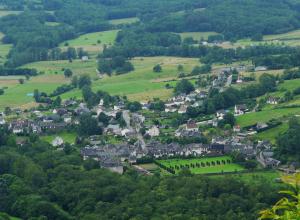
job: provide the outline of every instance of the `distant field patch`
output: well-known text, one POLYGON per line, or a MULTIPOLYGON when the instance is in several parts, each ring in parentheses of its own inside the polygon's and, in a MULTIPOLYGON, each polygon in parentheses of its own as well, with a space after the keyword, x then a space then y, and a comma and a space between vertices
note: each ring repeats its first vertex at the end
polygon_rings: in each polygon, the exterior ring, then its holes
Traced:
POLYGON ((111 20, 108 22, 114 25, 130 24, 134 23, 139 21, 139 18, 135 17, 131 18, 117 19, 115 19, 111 20))
POLYGON ((3 17, 9 15, 17 15, 23 12, 24 11, 14 11, 4 10, 0 10, 0 17, 3 17))
POLYGON ((9 52, 12 47, 12 45, 10 44, 4 44, 2 43, 2 39, 4 36, 4 34, 0 32, 0 65, 4 63, 6 60, 6 56, 7 56, 9 52))
POLYGON ((167 170, 171 170, 175 172, 177 174, 183 169, 188 169, 194 174, 210 174, 217 173, 236 172, 244 170, 244 168, 239 165, 232 162, 232 158, 228 156, 224 156, 220 157, 210 157, 206 158, 190 159, 179 159, 159 160, 155 161, 163 168, 167 170))
POLYGON ((185 33, 180 33, 181 38, 183 39, 191 37, 195 40, 200 41, 202 39, 207 40, 209 36, 213 35, 217 35, 219 33, 213 32, 183 32, 185 33))
POLYGON ((109 46, 114 44, 117 34, 120 30, 110 30, 112 31, 107 31, 91 33, 86 34, 82 35, 77 38, 64 42, 60 45, 60 47, 65 48, 67 43, 70 47, 80 48, 80 47, 89 52, 90 53, 94 54, 94 55, 98 53, 102 50, 104 45, 105 45, 109 46))
POLYGON ((263 36, 263 40, 261 41, 253 41, 249 38, 241 39, 234 43, 225 42, 220 45, 221 46, 224 48, 232 48, 250 46, 262 44, 284 44, 290 46, 300 46, 300 30, 295 30, 293 31, 281 34, 267 35, 263 36))
POLYGON ((96 73, 97 64, 95 59, 91 59, 88 61, 84 62, 80 60, 74 60, 71 62, 67 61, 69 60, 49 61, 43 61, 31 63, 23 66, 21 67, 28 68, 34 68, 41 72, 43 72, 46 74, 58 74, 62 75, 64 71, 62 70, 65 68, 71 69, 74 75, 80 75, 87 74, 91 76, 93 78, 97 77, 97 71, 96 73))
POLYGON ((45 24, 48 26, 57 26, 61 24, 57 22, 56 22, 46 22, 45 24))

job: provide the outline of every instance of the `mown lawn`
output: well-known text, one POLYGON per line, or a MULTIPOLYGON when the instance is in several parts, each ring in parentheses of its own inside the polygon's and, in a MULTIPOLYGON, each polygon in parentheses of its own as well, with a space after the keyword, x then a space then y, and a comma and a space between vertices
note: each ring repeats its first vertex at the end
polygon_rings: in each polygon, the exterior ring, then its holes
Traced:
POLYGON ((189 165, 189 170, 194 174, 205 174, 218 173, 235 172, 244 170, 244 168, 237 164, 232 163, 232 161, 231 157, 227 156, 224 156, 220 157, 210 157, 206 158, 188 159, 178 159, 162 160, 158 160, 157 162, 169 168, 173 168, 177 174, 178 173, 179 173, 181 169, 175 169, 175 166, 179 166, 177 167, 189 165), (226 164, 214 165, 207 166, 206 162, 207 163, 217 162, 215 161, 226 161, 226 164), (204 162, 205 166, 198 167, 194 167, 190 166, 193 164, 196 165, 197 163, 200 164, 204 162), (229 159, 230 163, 227 162, 229 159))
POLYGON ((41 139, 51 144, 53 140, 57 137, 61 137, 64 141, 65 142, 72 144, 76 142, 75 141, 77 134, 74 132, 63 132, 56 134, 52 135, 42 136, 41 139))

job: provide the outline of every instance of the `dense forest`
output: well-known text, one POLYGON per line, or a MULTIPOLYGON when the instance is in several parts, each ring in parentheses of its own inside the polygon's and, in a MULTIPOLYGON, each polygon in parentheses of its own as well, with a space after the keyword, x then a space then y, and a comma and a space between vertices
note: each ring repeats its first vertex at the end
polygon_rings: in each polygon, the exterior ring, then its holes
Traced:
POLYGON ((223 219, 234 220, 232 219, 246 220, 257 219, 258 211, 268 207, 279 199, 277 192, 280 185, 276 185, 263 179, 257 179, 255 184, 249 184, 240 180, 227 177, 210 178, 201 176, 194 176, 187 172, 183 172, 177 177, 163 177, 158 174, 153 176, 141 176, 129 168, 123 176, 115 174, 99 168, 95 161, 89 160, 83 162, 78 151, 80 145, 74 146, 66 145, 63 151, 57 151, 34 135, 30 135, 29 141, 21 147, 17 145, 13 136, 7 134, 5 129, 1 129, 0 136, 1 145, 0 164, 0 211, 24 219, 51 219, 55 220, 82 219, 117 219, 198 219, 205 219, 210 220, 223 219))
POLYGON ((141 21, 131 25, 118 35, 117 43, 129 44, 126 49, 134 50, 138 49, 140 55, 156 55, 158 48, 176 46, 181 44, 181 38, 173 32, 196 31, 214 31, 223 35, 224 39, 233 41, 240 38, 247 37, 257 38, 258 35, 280 33, 286 32, 300 27, 300 3, 292 0, 280 0, 276 1, 268 0, 263 1, 257 0, 246 1, 230 0, 218 0, 210 1, 206 0, 192 1, 184 0, 164 1, 154 0, 156 1, 144 0, 139 1, 129 0, 58 0, 53 1, 45 0, 40 2, 16 0, 12 1, 1 0, 0 4, 5 8, 11 10, 24 10, 24 13, 17 15, 10 15, 0 19, 0 31, 5 34, 3 43, 12 43, 14 46, 9 55, 7 66, 14 67, 30 62, 49 59, 48 49, 57 47, 59 43, 85 33, 119 28, 110 24, 107 20, 121 18, 138 17, 141 21), (58 22, 58 26, 49 26, 46 22, 58 22), (133 46, 131 41, 137 42, 137 46, 133 46), (149 54, 144 51, 153 51, 149 54))

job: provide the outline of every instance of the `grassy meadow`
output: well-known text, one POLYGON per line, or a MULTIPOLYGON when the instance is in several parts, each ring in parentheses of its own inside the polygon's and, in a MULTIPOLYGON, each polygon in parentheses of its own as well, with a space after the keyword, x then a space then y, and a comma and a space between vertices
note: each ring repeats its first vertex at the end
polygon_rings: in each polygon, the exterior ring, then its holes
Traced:
MULTIPOLYGON (((162 160, 158 160, 157 163, 159 163, 166 167, 174 169, 175 166, 189 166, 189 170, 194 174, 207 174, 233 172, 240 171, 244 170, 244 168, 237 164, 235 164, 231 162, 232 161, 231 157, 227 156, 222 156, 220 157, 199 158, 193 159, 176 159, 162 160), (221 162, 220 165, 209 165, 208 167, 207 163, 211 163, 215 162, 217 161, 221 162), (193 166, 195 167, 190 166, 193 164, 196 165, 197 163, 200 164, 205 164, 204 166, 202 165, 199 167, 193 166), (226 164, 223 164, 222 161, 226 161, 226 164), (227 161, 231 161, 229 162, 231 163, 227 163, 227 161)), ((179 173, 181 169, 175 169, 176 173, 179 173)))
MULTIPOLYGON (((175 85, 177 78, 178 73, 177 66, 181 63, 184 67, 184 71, 190 72, 195 65, 200 65, 198 59, 188 58, 160 57, 146 57, 144 58, 135 58, 131 60, 135 68, 135 70, 127 74, 119 75, 115 75, 111 77, 106 76, 102 79, 98 79, 98 80, 94 82, 92 87, 94 91, 101 90, 106 91, 113 95, 118 95, 122 96, 126 95, 130 100, 139 100, 137 101, 153 99, 157 97, 158 98, 165 99, 170 97, 172 93, 172 90, 164 88, 166 84, 175 85), (156 64, 161 64, 163 71, 160 73, 154 73, 152 69, 156 64)), ((75 92, 68 93, 62 96, 64 98, 77 97, 81 95, 81 91, 73 91, 75 92)))
POLYGON ((288 123, 284 123, 274 128, 269 129, 265 131, 261 132, 256 135, 256 138, 260 140, 267 140, 271 141, 272 144, 274 144, 276 143, 276 139, 278 136, 286 131, 287 131, 288 127, 288 123))
POLYGON ((3 17, 9 15, 17 15, 23 12, 24 11, 16 11, 4 10, 0 10, 0 17, 3 17))
POLYGON ((66 49, 66 44, 71 47, 78 48, 82 48, 90 54, 92 55, 96 55, 102 50, 104 45, 108 46, 113 44, 116 38, 117 34, 119 30, 110 30, 112 31, 107 31, 90 33, 82 35, 74 39, 66 41, 61 44, 60 45, 61 48, 66 49))
POLYGON ((120 25, 131 24, 139 21, 139 18, 135 17, 131 18, 117 19, 110 20, 109 23, 113 25, 120 25))
POLYGON ((65 83, 70 82, 61 74, 43 74, 38 76, 29 78, 31 80, 25 80, 25 84, 20 84, 19 81, 20 77, 24 79, 24 76, 4 76, 0 77, 0 88, 5 88, 5 93, 1 96, 0 103, 0 110, 8 106, 10 107, 29 108, 36 105, 32 96, 34 90, 37 89, 40 91, 43 91, 47 93, 51 93, 53 91, 59 86, 65 83))

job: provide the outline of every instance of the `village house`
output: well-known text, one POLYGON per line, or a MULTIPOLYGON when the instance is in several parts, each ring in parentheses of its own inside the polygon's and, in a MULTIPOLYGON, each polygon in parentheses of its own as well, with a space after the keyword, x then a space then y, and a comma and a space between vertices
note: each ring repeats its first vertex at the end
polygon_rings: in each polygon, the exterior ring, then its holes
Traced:
POLYGON ((76 101, 72 99, 68 99, 64 101, 63 100, 62 106, 66 107, 70 107, 73 106, 77 104, 77 101, 76 101))
POLYGON ((280 99, 276 97, 268 97, 266 102, 267 104, 276 105, 278 104, 280 99))
POLYGON ((178 113, 181 114, 185 114, 187 111, 188 106, 186 105, 181 105, 179 109, 178 108, 178 113))
POLYGON ((6 124, 4 112, 3 114, 1 111, 0 116, 0 125, 5 125, 6 124))
POLYGON ((177 111, 177 108, 172 106, 168 107, 166 105, 165 112, 168 113, 173 113, 177 111))
POLYGON ((254 71, 255 69, 255 72, 264 71, 268 70, 268 68, 264 66, 259 66, 255 67, 254 71))
POLYGON ((196 137, 201 137, 201 133, 197 130, 187 130, 184 128, 180 128, 176 130, 175 133, 175 137, 183 137, 187 138, 196 137))
POLYGON ((63 145, 64 144, 64 140, 60 137, 57 136, 51 143, 53 147, 59 147, 63 145))
POLYGON ((238 74, 238 78, 236 82, 238 84, 244 83, 243 82, 243 80, 241 76, 239 75, 238 74))
POLYGON ((233 127, 233 132, 240 132, 241 130, 241 129, 240 125, 237 125, 233 127))
POLYGON ((89 58, 88 56, 82 56, 81 59, 81 61, 86 62, 90 59, 89 58))
POLYGON ((149 136, 154 137, 156 137, 160 135, 160 131, 158 127, 157 126, 153 126, 146 132, 149 136))
POLYGON ((256 124, 255 129, 255 130, 259 132, 260 131, 266 130, 269 126, 267 123, 262 123, 260 122, 256 124))
POLYGON ((247 110, 248 112, 247 106, 244 104, 240 105, 235 105, 234 111, 234 115, 236 116, 245 114, 246 112, 247 110))
POLYGON ((218 120, 223 120, 225 115, 228 113, 224 110, 220 110, 216 112, 216 116, 218 120))
POLYGON ((189 131, 198 131, 199 129, 199 128, 195 120, 189 119, 187 122, 186 126, 186 130, 189 131))

